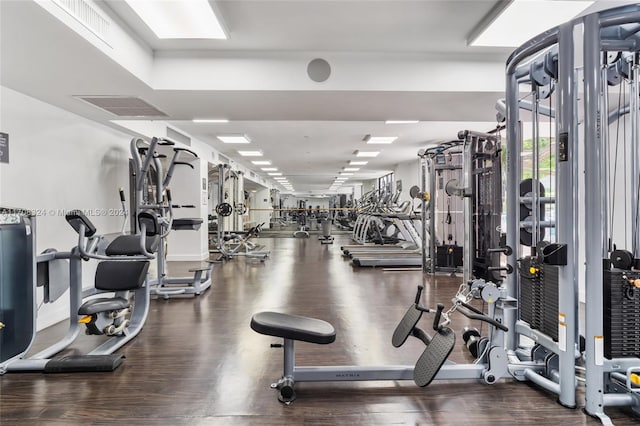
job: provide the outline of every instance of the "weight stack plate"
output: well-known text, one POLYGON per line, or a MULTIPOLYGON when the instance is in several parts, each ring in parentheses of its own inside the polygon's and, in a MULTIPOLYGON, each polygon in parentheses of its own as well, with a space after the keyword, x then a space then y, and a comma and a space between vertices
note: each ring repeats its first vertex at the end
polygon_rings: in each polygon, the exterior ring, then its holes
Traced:
POLYGON ((537 267, 538 265, 530 258, 525 258, 520 261, 520 274, 519 305, 520 319, 528 323, 532 329, 540 329, 542 326, 542 305, 543 301, 542 286, 538 275, 533 275, 528 272, 531 266, 537 267))
POLYGON ((628 279, 640 279, 640 273, 632 271, 616 270, 611 271, 605 270, 603 275, 603 288, 604 316, 603 320, 604 338, 604 352, 607 359, 634 357, 640 357, 640 290, 629 284, 628 279))

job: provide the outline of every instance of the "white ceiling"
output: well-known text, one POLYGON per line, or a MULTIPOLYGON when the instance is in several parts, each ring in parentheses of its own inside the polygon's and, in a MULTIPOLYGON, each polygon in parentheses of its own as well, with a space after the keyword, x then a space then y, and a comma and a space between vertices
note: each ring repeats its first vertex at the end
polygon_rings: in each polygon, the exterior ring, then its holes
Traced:
POLYGON ((429 143, 452 139, 460 129, 489 130, 495 126, 495 101, 503 95, 503 68, 510 49, 467 48, 466 37, 498 1, 482 0, 461 1, 433 0, 256 1, 234 0, 214 2, 229 32, 229 40, 158 40, 123 1, 98 1, 98 5, 112 22, 116 39, 108 46, 96 41, 81 28, 70 28, 52 4, 23 1, 0 1, 0 80, 1 84, 109 126, 116 117, 80 101, 74 95, 123 95, 140 97, 167 114, 168 122, 260 174, 260 170, 235 153, 236 146, 221 144, 214 135, 225 133, 245 133, 252 139, 251 148, 263 150, 266 157, 287 176, 298 192, 325 190, 358 149, 368 148, 362 140, 366 134, 399 136, 393 145, 380 146, 383 153, 354 175, 353 181, 375 178, 394 169, 397 164, 416 159, 418 149, 429 143), (330 79, 323 83, 315 83, 306 76, 306 64, 316 57, 326 58, 333 68, 330 79), (232 121, 227 124, 193 124, 191 118, 225 117, 232 121), (384 125, 384 119, 420 119, 420 124, 384 125))

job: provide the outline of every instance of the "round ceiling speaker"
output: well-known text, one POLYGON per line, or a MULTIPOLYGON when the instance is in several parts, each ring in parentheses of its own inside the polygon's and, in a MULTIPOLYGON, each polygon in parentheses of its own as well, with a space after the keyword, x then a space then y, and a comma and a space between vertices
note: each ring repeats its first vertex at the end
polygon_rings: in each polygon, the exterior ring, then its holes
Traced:
POLYGON ((329 63, 325 60, 320 58, 316 58, 309 62, 307 69, 307 73, 310 79, 316 82, 323 82, 327 80, 330 76, 331 72, 331 68, 329 63))

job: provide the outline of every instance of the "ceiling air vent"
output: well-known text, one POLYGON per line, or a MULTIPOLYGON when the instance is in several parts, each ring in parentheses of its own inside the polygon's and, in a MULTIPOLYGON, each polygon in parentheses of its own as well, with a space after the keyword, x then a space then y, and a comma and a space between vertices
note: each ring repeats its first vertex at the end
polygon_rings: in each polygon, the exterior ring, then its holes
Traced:
POLYGON ((119 117, 168 117, 165 113, 159 110, 145 101, 137 97, 115 96, 77 96, 77 98, 106 111, 119 117))
POLYGON ((109 45, 108 39, 110 23, 96 7, 91 0, 54 0, 52 1, 88 29, 109 45))

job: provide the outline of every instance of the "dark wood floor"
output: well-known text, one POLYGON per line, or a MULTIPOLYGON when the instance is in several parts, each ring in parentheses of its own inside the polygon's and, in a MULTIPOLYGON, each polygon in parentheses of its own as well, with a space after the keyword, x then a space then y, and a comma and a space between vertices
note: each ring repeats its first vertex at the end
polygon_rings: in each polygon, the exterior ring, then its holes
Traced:
MULTIPOLYGON (((337 341, 327 347, 303 343, 297 345, 297 360, 300 365, 325 364, 393 365, 414 363, 422 350, 421 343, 410 341, 398 350, 391 346, 390 339, 397 322, 413 299, 417 284, 425 283, 427 303, 448 302, 459 285, 459 278, 423 276, 419 271, 385 271, 381 269, 355 269, 341 255, 339 245, 350 242, 346 236, 338 236, 334 245, 321 245, 316 239, 262 238, 259 242, 273 251, 266 263, 238 257, 216 268, 213 287, 200 297, 152 301, 148 322, 140 335, 123 349, 127 360, 113 373, 39 374, 10 373, 0 378, 0 424, 5 425, 54 424, 195 425, 319 425, 323 424, 526 425, 597 425, 597 421, 587 416, 579 409, 566 409, 557 404, 555 397, 529 384, 506 380, 492 386, 469 382, 435 382, 423 390, 410 382, 332 383, 302 383, 297 386, 298 399, 290 406, 281 405, 268 385, 281 375, 282 350, 268 347, 278 340, 252 332, 249 325, 252 314, 264 310, 276 310, 321 318, 332 322, 337 331, 337 341)), ((470 360, 459 339, 451 358, 462 363, 470 360)), ((616 424, 634 424, 638 422, 620 411, 611 411, 616 424)), ((469 322, 455 314, 453 327, 459 331, 469 322)), ((60 326, 44 331, 44 342, 60 331, 60 326)), ((76 348, 82 349, 95 340, 84 336, 76 348)), ((172 264, 173 271, 189 266, 172 264)))

